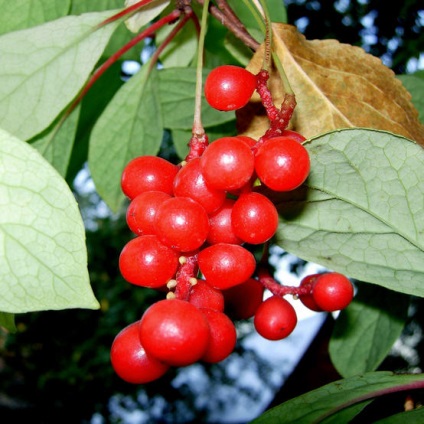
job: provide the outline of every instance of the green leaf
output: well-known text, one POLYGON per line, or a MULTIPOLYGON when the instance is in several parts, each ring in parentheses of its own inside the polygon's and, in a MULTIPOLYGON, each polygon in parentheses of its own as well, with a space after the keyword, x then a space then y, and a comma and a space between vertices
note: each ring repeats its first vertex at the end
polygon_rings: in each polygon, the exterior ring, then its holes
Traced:
POLYGON ((125 200, 124 196, 121 190, 120 181, 122 172, 127 163, 134 157, 144 155, 156 155, 159 150, 163 135, 162 113, 157 91, 157 81, 155 72, 148 74, 148 64, 126 82, 120 89, 109 103, 95 125, 91 134, 88 160, 90 171, 98 193, 106 203, 113 211, 117 211, 125 200))
POLYGON ((380 285, 392 290, 424 297, 424 150, 414 142, 387 132, 362 129, 347 129, 332 132, 310 140, 306 144, 311 160, 311 173, 304 186, 289 193, 273 194, 273 199, 277 203, 281 218, 281 224, 276 237, 279 245, 287 251, 303 259, 345 274, 351 278, 380 285))
MULTIPOLYGON (((131 32, 136 33, 144 26, 156 18, 169 4, 171 0, 152 0, 151 2, 143 7, 140 12, 138 12, 127 19, 125 23, 127 27, 131 32)), ((134 4, 140 0, 125 0, 125 6, 128 7, 134 4)))
POLYGON ((0 312, 0 327, 1 327, 5 328, 8 332, 15 333, 17 329, 16 330, 15 319, 14 320, 15 315, 13 314, 4 312, 0 312))
POLYGON ((337 370, 343 377, 347 377, 376 370, 387 355, 402 332, 406 321, 410 297, 405 295, 385 289, 376 285, 358 284, 358 292, 351 304, 341 312, 336 322, 329 346, 329 350, 332 362, 337 370))
POLYGON ((356 403, 341 410, 336 412, 323 420, 321 424, 333 424, 350 423, 353 419, 357 415, 366 407, 373 401, 372 399, 361 402, 356 403))
POLYGON ((409 411, 402 412, 380 420, 374 422, 374 424, 406 424, 404 423, 413 424, 422 424, 424 421, 424 408, 420 406, 416 409, 409 411))
MULTIPOLYGON (((164 124, 165 128, 174 129, 192 129, 194 112, 196 81, 196 70, 193 68, 168 68, 159 71, 160 90, 159 94, 162 106, 164 124)), ((201 114, 204 127, 209 127, 221 124, 235 119, 235 112, 224 112, 218 111, 210 107, 203 97, 201 114)), ((205 69, 203 76, 205 79, 210 70, 205 69)))
POLYGON ((27 144, 4 131, 0 129, 0 310, 4 312, 17 313, 41 310, 76 308, 98 309, 99 305, 92 292, 87 267, 87 255, 85 243, 85 230, 78 207, 72 192, 54 168, 34 149, 27 144))
POLYGON ((90 1, 84 0, 72 0, 72 5, 71 9, 70 14, 75 15, 83 14, 89 12, 100 11, 104 11, 114 9, 124 9, 124 0, 88 0, 90 1))
POLYGON ((402 82, 406 89, 411 93, 412 97, 412 102, 417 110, 418 110, 420 122, 424 122, 424 75, 418 74, 406 75, 399 75, 398 77, 402 82))
POLYGON ((3 65, 0 69, 0 126, 23 140, 28 140, 48 127, 58 115, 71 101, 83 86, 101 55, 117 24, 113 23, 93 31, 96 25, 112 14, 112 10, 105 13, 92 13, 79 16, 68 16, 28 29, 6 34, 0 37, 0 53, 3 65))
POLYGON ((344 409, 360 402, 395 391, 408 390, 416 388, 422 388, 424 385, 424 374, 409 374, 397 375, 390 372, 373 372, 333 382, 322 387, 290 400, 269 410, 256 419, 252 421, 252 424, 310 424, 323 422, 323 420, 344 409))
POLYGON ((62 116, 50 127, 47 130, 30 141, 33 147, 37 149, 50 164, 59 172, 62 177, 65 177, 70 159, 79 117, 80 108, 79 106, 68 116, 62 116))
POLYGON ((54 20, 67 15, 69 11, 71 3, 71 0, 63 0, 59 1, 55 0, 22 0, 16 1, 4 0, 0 0, 0 8, 1 12, 0 17, 0 34, 14 31, 31 27, 50 21, 54 20))

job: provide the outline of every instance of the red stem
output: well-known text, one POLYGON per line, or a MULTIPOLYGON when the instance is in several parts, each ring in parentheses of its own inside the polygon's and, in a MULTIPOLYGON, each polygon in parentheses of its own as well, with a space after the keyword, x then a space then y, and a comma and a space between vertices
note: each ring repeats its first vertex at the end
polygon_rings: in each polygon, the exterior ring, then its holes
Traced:
POLYGON ((198 271, 198 265, 197 254, 189 256, 180 258, 181 264, 179 269, 176 275, 176 285, 174 294, 177 299, 188 300, 190 295, 190 291, 193 285, 191 281, 194 278, 196 278, 198 271))
POLYGON ((117 20, 140 9, 144 6, 154 1, 155 0, 140 0, 140 1, 128 7, 112 16, 101 22, 98 26, 98 28, 99 28, 117 20))

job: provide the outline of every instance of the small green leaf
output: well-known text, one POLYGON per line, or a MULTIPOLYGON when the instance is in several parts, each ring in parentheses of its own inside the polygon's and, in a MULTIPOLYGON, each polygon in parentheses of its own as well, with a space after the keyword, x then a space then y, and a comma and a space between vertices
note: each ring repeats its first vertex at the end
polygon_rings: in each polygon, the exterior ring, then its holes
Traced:
POLYGON ((399 375, 389 372, 373 372, 333 382, 322 387, 290 400, 269 410, 253 421, 252 424, 311 424, 320 423, 342 410, 360 402, 395 391, 407 390, 424 387, 424 374, 407 374, 399 375))
MULTIPOLYGON (((159 95, 162 104, 164 124, 165 128, 174 129, 192 129, 193 121, 195 98, 196 80, 196 70, 193 68, 168 68, 159 71, 160 91, 159 95)), ((204 127, 209 127, 221 124, 235 119, 235 112, 222 112, 211 108, 203 98, 201 115, 204 127)), ((204 70, 204 79, 210 70, 204 70)))
POLYGON ((421 122, 424 122, 424 75, 417 73, 418 74, 406 75, 399 75, 398 77, 402 82, 406 89, 411 93, 412 97, 412 101, 419 114, 419 118, 421 122))
POLYGON ((374 424, 406 424, 404 423, 411 424, 422 424, 424 421, 424 408, 421 406, 416 409, 399 413, 383 419, 374 422, 374 424))
POLYGON ((59 172, 62 177, 65 177, 70 159, 79 117, 80 107, 78 106, 70 115, 65 118, 64 116, 59 117, 53 125, 44 132, 33 139, 29 141, 43 156, 59 172))
POLYGON ((281 218, 281 224, 277 234, 277 241, 283 249, 304 259, 345 274, 351 278, 383 286, 392 290, 424 297, 424 149, 410 140, 387 132, 361 129, 347 129, 332 132, 310 140, 306 144, 311 160, 311 173, 304 186, 289 193, 274 194, 274 200, 278 205, 281 218))
POLYGON ((71 3, 71 0, 63 0, 59 1, 55 0, 21 0, 17 1, 4 0, 0 0, 0 8, 1 12, 0 17, 0 34, 2 34, 35 26, 46 22, 54 20, 67 15, 69 11, 71 3))
POLYGON ((358 292, 351 304, 344 310, 340 314, 336 321, 335 327, 330 340, 329 349, 332 362, 342 377, 347 377, 376 370, 387 355, 402 332, 406 320, 410 297, 405 295, 385 289, 376 285, 358 284, 358 292))
POLYGON ((0 312, 0 327, 4 328, 8 331, 15 334, 16 330, 15 319, 15 315, 10 313, 2 312, 0 312))
MULTIPOLYGON (((127 27, 131 32, 136 33, 144 26, 153 20, 167 7, 171 0, 153 0, 147 4, 138 12, 125 21, 127 27)), ((125 7, 129 7, 140 0, 125 0, 125 7)))
POLYGON ((110 102, 96 123, 91 134, 88 160, 89 166, 97 191, 102 198, 113 211, 117 211, 125 199, 121 189, 120 181, 122 172, 127 163, 134 157, 144 155, 156 155, 159 150, 163 135, 163 125, 161 119, 162 115, 157 90, 156 72, 148 74, 148 65, 146 65, 128 81, 122 86, 110 102))
POLYGON ((68 16, 28 29, 2 35, 0 39, 0 53, 3 65, 0 69, 0 126, 23 140, 28 140, 48 127, 59 114, 71 101, 83 86, 101 55, 109 39, 116 27, 117 23, 109 24, 93 32, 94 27, 113 13, 112 11, 74 16, 68 16))
POLYGON ((76 308, 98 309, 99 305, 92 292, 87 267, 87 255, 85 243, 85 230, 79 210, 73 194, 63 179, 51 165, 32 147, 0 129, 0 310, 4 312, 17 313, 40 310, 76 308))

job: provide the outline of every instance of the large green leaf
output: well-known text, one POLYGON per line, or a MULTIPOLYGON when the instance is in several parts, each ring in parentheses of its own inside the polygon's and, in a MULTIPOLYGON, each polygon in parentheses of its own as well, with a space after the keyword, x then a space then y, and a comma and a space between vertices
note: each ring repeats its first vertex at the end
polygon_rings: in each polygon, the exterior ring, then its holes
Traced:
POLYGON ((0 0, 0 34, 27 28, 41 24, 45 22, 57 19, 68 14, 72 0, 63 0, 59 1, 55 0, 22 0, 16 1, 4 0, 0 0))
POLYGON ((5 34, 0 37, 0 55, 2 59, 2 65, 0 69, 0 126, 23 140, 31 138, 49 126, 58 115, 71 101, 83 86, 101 55, 117 24, 113 23, 93 31, 96 25, 112 14, 112 11, 91 13, 79 16, 68 16, 28 29, 5 34))
MULTIPOLYGON (((167 129, 192 129, 193 123, 196 83, 196 69, 192 68, 170 68, 159 71, 160 89, 160 99, 162 104, 164 125, 167 129)), ((218 125, 235 119, 235 112, 224 112, 215 110, 209 106, 203 97, 201 114, 204 127, 208 127, 218 125)), ((205 68, 203 76, 205 78, 209 71, 205 68)))
POLYGON ((96 123, 91 134, 90 140, 88 160, 90 171, 98 193, 113 211, 117 211, 123 202, 125 198, 121 190, 120 181, 122 172, 126 164, 134 157, 144 155, 156 155, 159 150, 163 135, 162 115, 157 90, 156 72, 151 73, 147 77, 148 65, 145 65, 141 70, 122 86, 110 102, 96 123))
MULTIPOLYGON (((252 424, 307 424, 320 423, 342 410, 360 402, 395 391, 408 390, 424 387, 424 374, 398 375, 389 372, 373 372, 333 382, 322 387, 290 400, 269 410, 253 421, 252 424)), ((337 421, 342 423, 347 421, 337 421)))
POLYGON ((304 186, 292 192, 272 195, 281 213, 281 224, 277 234, 277 242, 284 249, 304 259, 343 273, 358 280, 377 284, 396 291, 424 297, 424 149, 411 141, 387 132, 362 129, 347 129, 332 132, 310 140, 306 144, 311 160, 311 173, 304 186))
POLYGON ((342 377, 348 377, 366 372, 375 371, 387 355, 402 332, 406 321, 409 304, 409 296, 388 290, 376 285, 364 284, 358 284, 359 289, 355 298, 349 306, 341 312, 336 322, 329 346, 329 350, 332 362, 342 377))
POLYGON ((87 255, 85 243, 85 230, 78 207, 72 192, 59 174, 38 152, 27 144, 4 131, 0 129, 0 311, 14 313, 19 313, 38 310, 78 308, 97 309, 99 305, 91 289, 87 267, 87 255))

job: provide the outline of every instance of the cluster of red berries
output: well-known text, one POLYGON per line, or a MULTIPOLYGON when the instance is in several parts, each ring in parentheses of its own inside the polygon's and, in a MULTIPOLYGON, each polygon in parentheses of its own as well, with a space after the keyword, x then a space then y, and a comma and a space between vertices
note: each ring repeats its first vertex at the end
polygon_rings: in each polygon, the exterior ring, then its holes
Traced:
MULTIPOLYGON (((258 141, 246 136, 223 137, 206 146, 199 155, 178 165, 156 156, 140 156, 129 162, 123 171, 121 183, 122 190, 130 201, 127 211, 127 224, 135 236, 124 246, 119 259, 120 271, 125 280, 137 286, 168 291, 167 296, 149 307, 138 321, 125 328, 116 336, 111 349, 111 360, 116 373, 124 380, 133 383, 145 383, 159 378, 172 366, 186 366, 197 361, 216 363, 228 357, 235 347, 237 336, 233 320, 253 317, 256 330, 265 338, 275 340, 288 336, 296 326, 297 318, 293 307, 285 298, 275 294, 264 301, 264 289, 269 287, 256 276, 257 265, 255 257, 247 246, 267 243, 274 235, 278 226, 278 213, 274 204, 266 196, 255 190, 256 185, 264 185, 275 191, 288 191, 299 187, 307 178, 310 166, 308 153, 301 142, 305 140, 300 134, 285 129, 279 136, 258 141)), ((256 87, 256 76, 241 68, 222 67, 210 75, 205 86, 206 97, 212 107, 222 110, 233 110, 247 103, 256 87), (223 85, 222 80, 228 77, 230 82, 223 85)), ((304 304, 316 311, 337 310, 343 302, 328 304, 330 296, 351 300, 353 296, 352 284, 342 275, 335 287, 322 283, 326 275, 333 275, 329 282, 334 281, 335 272, 304 279, 297 293, 304 304), (341 279, 350 286, 351 293, 339 288, 341 279)))

